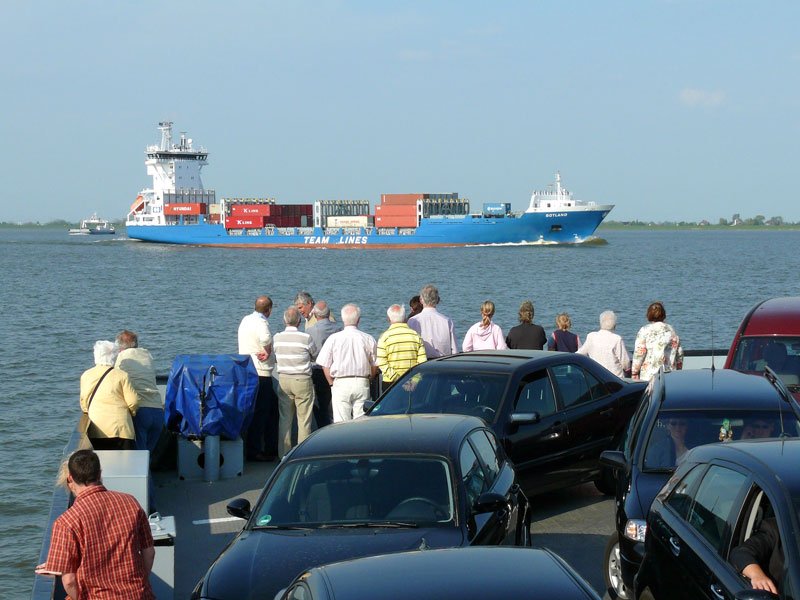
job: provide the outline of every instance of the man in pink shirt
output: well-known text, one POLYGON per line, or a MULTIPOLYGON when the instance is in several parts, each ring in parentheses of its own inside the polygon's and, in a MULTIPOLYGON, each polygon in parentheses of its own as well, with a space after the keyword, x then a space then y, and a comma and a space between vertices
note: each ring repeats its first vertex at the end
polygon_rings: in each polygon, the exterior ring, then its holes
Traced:
POLYGON ((421 335, 428 360, 441 356, 445 356, 457 353, 458 349, 454 331, 453 320, 437 311, 436 307, 440 301, 438 290, 435 286, 429 284, 423 287, 419 294, 423 307, 422 312, 408 319, 408 326, 421 335))
POLYGON ((376 359, 377 353, 377 342, 372 336, 359 330, 360 308, 354 304, 347 304, 341 310, 341 316, 344 329, 328 337, 315 362, 321 366, 328 381, 332 386, 332 403, 334 422, 350 420, 364 415, 363 403, 370 398, 370 381, 378 372, 376 359))

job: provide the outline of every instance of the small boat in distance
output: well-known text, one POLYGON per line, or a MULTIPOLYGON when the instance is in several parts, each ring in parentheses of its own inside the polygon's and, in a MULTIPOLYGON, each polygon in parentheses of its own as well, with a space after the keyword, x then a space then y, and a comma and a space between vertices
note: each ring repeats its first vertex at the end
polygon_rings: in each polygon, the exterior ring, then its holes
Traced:
POLYGON ((81 220, 80 224, 78 228, 70 228, 68 231, 69 235, 95 235, 102 234, 115 235, 115 228, 108 220, 99 218, 95 212, 90 218, 81 220))

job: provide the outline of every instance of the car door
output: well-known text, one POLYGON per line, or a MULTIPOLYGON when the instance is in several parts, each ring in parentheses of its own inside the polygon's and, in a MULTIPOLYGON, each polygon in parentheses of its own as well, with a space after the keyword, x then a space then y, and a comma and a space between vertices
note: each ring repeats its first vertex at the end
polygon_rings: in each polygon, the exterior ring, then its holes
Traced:
POLYGON ((653 595, 657 597, 685 597, 721 600, 733 599, 738 576, 725 559, 732 539, 732 532, 749 488, 749 480, 746 474, 727 466, 712 464, 706 469, 701 466, 695 467, 669 494, 666 498, 655 503, 649 517, 645 561, 650 565, 658 565, 659 579, 664 587, 653 595))
POLYGON ((519 508, 514 488, 514 472, 506 462, 502 460, 488 436, 494 436, 491 432, 481 429, 470 433, 463 443, 460 451, 459 458, 462 481, 466 496, 466 508, 471 545, 495 545, 507 542, 510 530, 512 539, 516 529, 519 517, 519 508), (498 501, 489 509, 480 508, 480 501, 486 498, 488 493, 496 494, 498 501))
POLYGON ((573 472, 579 471, 585 474, 598 470, 599 465, 598 460, 601 452, 611 447, 612 442, 621 425, 615 420, 615 398, 597 378, 577 364, 568 363, 552 366, 550 369, 555 388, 561 404, 564 408, 564 415, 568 434, 567 451, 573 472))
POLYGON ((505 452, 515 466, 518 478, 525 491, 556 487, 568 480, 571 474, 569 459, 567 455, 567 438, 568 430, 564 413, 558 403, 549 374, 547 369, 541 369, 522 376, 513 399, 513 407, 505 423, 505 435, 503 439, 505 452))

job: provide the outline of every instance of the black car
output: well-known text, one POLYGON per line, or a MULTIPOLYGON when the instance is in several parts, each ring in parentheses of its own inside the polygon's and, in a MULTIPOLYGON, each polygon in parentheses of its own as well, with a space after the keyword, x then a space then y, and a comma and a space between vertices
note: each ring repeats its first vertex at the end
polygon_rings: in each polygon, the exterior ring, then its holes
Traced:
POLYGON ((639 408, 631 421, 621 451, 605 451, 600 460, 618 469, 616 504, 616 530, 607 543, 604 562, 605 580, 611 597, 629 598, 634 576, 640 566, 644 547, 647 514, 654 498, 670 477, 688 449, 699 445, 751 437, 767 437, 779 435, 783 422, 783 431, 792 436, 800 434, 800 413, 786 388, 772 376, 751 375, 729 370, 702 369, 659 373, 651 380, 639 408))
POLYGON ((516 480, 515 474, 493 432, 479 418, 457 415, 411 415, 364 419, 331 425, 317 431, 290 452, 270 477, 253 510, 245 499, 236 499, 228 505, 229 514, 248 519, 243 529, 221 553, 195 588, 192 597, 213 600, 240 600, 272 597, 303 570, 325 563, 397 551, 476 545, 530 545, 530 507, 516 480))
POLYGON ((644 559, 635 580, 636 598, 651 599, 689 598, 722 600, 733 599, 800 598, 800 557, 798 507, 800 503, 800 440, 794 439, 744 441, 706 446, 693 450, 656 498, 648 515, 644 559), (779 594, 752 589, 750 581, 741 573, 744 568, 749 573, 759 562, 755 572, 768 578, 779 594))
POLYGON ((600 468, 599 457, 603 450, 617 447, 630 417, 635 410, 646 384, 621 380, 587 356, 561 352, 506 350, 472 352, 435 359, 414 367, 399 380, 366 412, 370 415, 421 413, 454 413, 480 416, 490 424, 516 468, 524 490, 529 495, 593 480, 603 493, 614 493, 613 471, 600 468))
POLYGON ((596 594, 585 581, 559 557, 548 550, 525 548, 482 548, 423 550, 362 558, 313 568, 299 575, 281 596, 281 600, 404 600, 412 598, 416 600, 483 600, 497 598, 509 600, 519 599, 600 600, 596 594))

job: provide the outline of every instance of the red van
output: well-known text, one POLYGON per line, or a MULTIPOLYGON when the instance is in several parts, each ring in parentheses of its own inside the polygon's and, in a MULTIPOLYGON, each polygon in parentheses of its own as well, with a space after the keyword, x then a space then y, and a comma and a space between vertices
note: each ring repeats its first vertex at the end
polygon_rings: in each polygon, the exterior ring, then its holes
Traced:
POLYGON ((800 399, 800 297, 785 297, 766 300, 753 307, 744 318, 734 338, 726 359, 725 367, 745 372, 763 372, 765 366, 770 366, 780 377, 798 399, 800 399))

